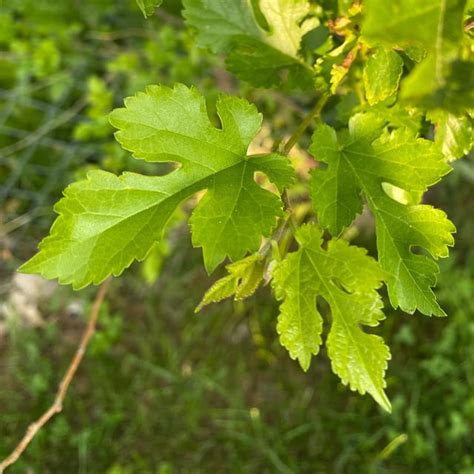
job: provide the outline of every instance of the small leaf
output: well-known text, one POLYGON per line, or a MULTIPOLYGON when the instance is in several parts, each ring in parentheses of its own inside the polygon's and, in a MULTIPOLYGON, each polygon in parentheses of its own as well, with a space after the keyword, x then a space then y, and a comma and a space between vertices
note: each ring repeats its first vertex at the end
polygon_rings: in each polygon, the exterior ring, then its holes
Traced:
POLYGON ((317 297, 323 297, 331 309, 332 323, 327 340, 328 354, 332 363, 332 369, 350 388, 363 394, 367 392, 387 411, 391 410, 390 403, 384 391, 385 384, 384 375, 391 354, 381 337, 363 332, 362 326, 375 327, 383 318, 381 297, 375 290, 381 286, 384 274, 375 260, 367 256, 365 250, 348 245, 345 241, 332 239, 326 251, 322 247, 322 231, 313 225, 305 225, 297 231, 296 236, 299 246, 298 251, 289 254, 273 271, 273 285, 277 299, 282 300, 277 328, 282 345, 287 348, 292 358, 297 359, 305 372, 309 368, 312 355, 316 355, 322 342, 321 336, 323 321, 316 305, 317 297))
POLYGON ((474 127, 472 118, 468 114, 462 115, 455 115, 445 111, 439 110, 429 112, 427 115, 428 120, 435 124, 435 143, 449 161, 455 160, 468 154, 474 146, 474 127))
POLYGON ((196 308, 194 313, 200 312, 203 307, 212 303, 216 303, 233 295, 234 295, 238 284, 238 280, 231 274, 216 281, 209 289, 204 296, 202 300, 196 308))
POLYGON ((366 95, 368 101, 370 105, 374 105, 392 96, 397 91, 403 68, 403 62, 399 55, 393 50, 383 47, 378 47, 373 54, 370 55, 364 68, 363 76, 366 95))
POLYGON ((199 312, 203 307, 211 303, 215 303, 234 295, 236 300, 245 299, 253 294, 263 280, 264 260, 262 256, 257 254, 233 263, 226 266, 229 275, 217 280, 206 293, 203 299, 194 312, 199 312))

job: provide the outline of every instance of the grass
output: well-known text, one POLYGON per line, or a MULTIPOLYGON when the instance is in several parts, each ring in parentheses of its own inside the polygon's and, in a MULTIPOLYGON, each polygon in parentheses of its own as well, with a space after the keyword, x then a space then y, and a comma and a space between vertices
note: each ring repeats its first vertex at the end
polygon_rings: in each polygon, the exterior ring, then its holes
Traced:
MULTIPOLYGON (((393 355, 388 374, 388 392, 393 404, 393 415, 384 414, 371 399, 348 391, 331 372, 324 349, 305 375, 279 344, 275 330, 277 307, 266 287, 245 303, 222 302, 195 316, 194 308, 211 282, 203 272, 199 252, 191 250, 187 232, 179 233, 157 284, 147 288, 136 271, 115 282, 101 315, 99 329, 69 394, 63 412, 44 429, 9 473, 67 474, 278 473, 357 473, 474 474, 474 303, 472 297, 474 286, 472 159, 454 165, 460 169, 444 180, 433 195, 458 225, 456 254, 444 263, 437 294, 449 318, 429 318, 392 312, 378 330, 390 345, 393 355)), ((114 92, 114 104, 152 81, 195 83, 212 99, 222 73, 215 73, 215 58, 203 57, 188 34, 165 25, 158 17, 144 24, 134 2, 103 0, 85 3, 92 8, 76 8, 66 2, 52 19, 49 0, 27 1, 32 22, 18 22, 18 31, 3 29, 4 45, 24 44, 26 52, 1 58, 0 85, 13 97, 19 96, 27 106, 3 107, 2 115, 10 129, 25 133, 38 128, 44 117, 27 104, 55 102, 64 81, 33 94, 14 84, 44 84, 35 57, 48 66, 50 54, 29 46, 46 35, 54 37, 61 56, 61 68, 51 73, 76 77, 81 87, 91 75, 112 81, 109 89, 114 92), (109 33, 126 31, 133 26, 146 31, 147 38, 114 39, 109 33), (87 34, 77 35, 67 15, 71 16, 87 34)), ((38 329, 11 326, 8 339, 0 340, 0 458, 13 449, 29 423, 43 412, 53 400, 56 387, 74 351, 85 320, 69 307, 74 300, 87 308, 94 295, 92 289, 75 295, 63 288, 43 308, 48 324, 38 329)), ((71 158, 86 145, 89 166, 102 162, 115 172, 131 167, 117 147, 109 149, 111 138, 87 112, 98 104, 91 103, 80 122, 84 140, 70 147, 75 125, 53 135, 54 147, 46 142, 33 155, 0 163, 6 177, 21 164, 30 163, 19 173, 18 191, 24 188, 40 203, 54 201, 58 196, 44 183, 32 164, 49 165, 46 175, 58 189, 71 180, 72 171, 51 173, 56 159, 66 162, 56 149, 64 140, 71 158)), ((266 117, 280 114, 271 126, 276 136, 286 134, 285 123, 293 127, 293 111, 266 92, 253 93, 266 117)), ((10 239, 16 257, 23 256, 15 247, 25 247, 27 232, 10 239)), ((27 204, 22 194, 7 202, 10 206, 27 204)), ((36 222, 27 228, 37 237, 44 233, 36 222)), ((2 146, 18 138, 1 136, 2 146)))
MULTIPOLYGON (((338 473, 474 473, 472 434, 474 419, 474 304, 471 298, 474 276, 467 268, 447 265, 437 294, 450 315, 450 319, 431 319, 392 313, 383 326, 383 335, 391 345, 393 356, 388 377, 388 391, 394 406, 393 415, 384 414, 370 398, 349 392, 331 372, 325 354, 316 357, 309 372, 304 375, 279 345, 274 330, 277 309, 266 289, 260 290, 247 306, 225 302, 196 315, 192 312, 209 281, 200 268, 198 253, 190 249, 187 237, 180 237, 179 252, 173 253, 158 284, 148 290, 133 276, 117 282, 101 315, 100 329, 66 403, 65 411, 45 429, 10 473, 36 472, 113 473, 338 473)), ((63 303, 71 298, 68 290, 62 290, 49 304, 50 320, 46 328, 36 330, 16 328, 9 344, 2 353, 0 451, 3 456, 11 449, 28 423, 51 403, 54 389, 74 349, 83 321, 66 314, 63 303)), ((83 297, 88 301, 94 295, 89 290, 83 297)))

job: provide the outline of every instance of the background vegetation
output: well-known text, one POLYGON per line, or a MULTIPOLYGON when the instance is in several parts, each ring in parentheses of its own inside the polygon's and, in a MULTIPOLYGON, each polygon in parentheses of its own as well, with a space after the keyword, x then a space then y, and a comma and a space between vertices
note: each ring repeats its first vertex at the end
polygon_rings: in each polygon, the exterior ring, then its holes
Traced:
MULTIPOLYGON (((388 373, 388 391, 393 403, 393 414, 384 414, 370 398, 350 393, 332 374, 324 354, 305 375, 278 343, 274 327, 277 309, 265 287, 243 305, 225 301, 196 316, 193 311, 211 281, 202 269, 199 252, 191 248, 188 232, 177 222, 167 245, 161 245, 143 265, 137 265, 112 287, 107 305, 103 307, 98 334, 69 395, 63 414, 45 428, 10 473, 197 473, 201 472, 298 473, 474 473, 474 253, 471 248, 474 229, 474 161, 472 156, 456 163, 454 172, 430 193, 428 199, 448 212, 458 228, 456 248, 443 266, 436 295, 450 317, 444 319, 391 313, 381 329, 394 354, 388 373)), ((251 98, 264 114, 273 137, 284 138, 308 106, 303 96, 284 97, 264 90, 250 90, 227 75, 219 59, 197 49, 178 16, 179 3, 170 1, 153 17, 145 22, 133 0, 63 0, 52 5, 48 0, 15 0, 3 3, 0 9, 0 286, 3 309, 0 324, 0 457, 7 455, 29 423, 50 404, 57 384, 76 346, 94 289, 75 294, 67 288, 52 288, 50 297, 38 299, 43 322, 35 326, 24 320, 11 298, 16 284, 14 269, 34 252, 35 245, 53 220, 51 207, 65 185, 90 168, 101 166, 117 173, 126 168, 152 173, 156 166, 131 160, 115 143, 105 115, 124 98, 151 83, 196 85, 211 103, 220 89, 251 98)), ((357 239, 370 246, 373 241, 372 223, 363 221, 357 239)), ((350 100, 333 105, 326 113, 337 117, 350 107, 350 100)), ((268 136, 259 137, 259 146, 268 147, 268 136)))

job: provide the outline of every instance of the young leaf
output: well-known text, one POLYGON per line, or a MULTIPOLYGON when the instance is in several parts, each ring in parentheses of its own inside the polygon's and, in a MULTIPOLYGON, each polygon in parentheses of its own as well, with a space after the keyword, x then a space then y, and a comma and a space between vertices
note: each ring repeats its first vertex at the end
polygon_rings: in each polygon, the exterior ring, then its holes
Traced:
POLYGON ((163 0, 136 0, 137 4, 142 12, 145 18, 146 18, 150 16, 154 13, 155 9, 161 5, 162 1, 163 0))
POLYGON ((398 53, 388 48, 382 47, 378 47, 369 57, 365 66, 363 74, 367 100, 371 106, 390 97, 397 91, 403 68, 403 62, 398 53))
POLYGON ((287 159, 277 154, 254 158, 246 156, 247 147, 260 128, 262 118, 254 106, 244 100, 221 95, 216 105, 222 128, 213 127, 208 117, 204 98, 195 90, 180 84, 172 89, 162 86, 152 86, 125 101, 126 108, 118 109, 111 114, 110 121, 117 129, 116 138, 124 148, 133 152, 135 158, 156 162, 178 161, 181 167, 164 176, 150 177, 126 172, 119 177, 104 171, 89 172, 87 180, 73 184, 65 190, 65 197, 55 206, 59 216, 51 230, 51 234, 40 245, 40 252, 20 269, 25 272, 40 273, 48 278, 58 278, 61 283, 72 283, 75 288, 81 288, 91 283, 98 284, 111 274, 118 275, 136 259, 142 261, 154 242, 160 240, 164 227, 179 204, 200 190, 208 190, 194 211, 191 220, 193 244, 203 248, 205 266, 210 273, 227 257, 235 261, 258 249, 262 236, 270 235, 278 216, 282 215, 282 204, 279 197, 256 184, 253 177, 256 171, 266 172, 270 180, 275 179, 280 185, 291 180, 293 170, 287 159))
POLYGON ((263 279, 264 260, 261 255, 255 254, 233 263, 226 266, 228 275, 216 281, 206 293, 195 311, 198 312, 205 306, 211 303, 215 303, 234 295, 235 300, 245 299, 254 293, 263 279))
POLYGON ((223 52, 228 53, 226 63, 230 71, 242 79, 256 86, 271 87, 281 84, 283 71, 288 74, 287 81, 294 87, 298 86, 302 87, 312 84, 312 70, 297 56, 303 35, 316 25, 314 20, 304 20, 311 9, 307 0, 260 0, 260 7, 268 26, 268 31, 261 27, 255 17, 251 0, 230 1, 226 0, 185 0, 184 16, 190 26, 196 28, 198 43, 216 53, 223 52))
POLYGON ((297 359, 305 372, 309 368, 311 357, 319 352, 323 322, 316 305, 316 297, 322 297, 328 304, 331 310, 332 322, 327 340, 328 354, 331 360, 333 371, 353 390, 357 390, 362 394, 368 392, 385 410, 390 411, 390 403, 384 391, 385 384, 384 375, 391 353, 381 337, 365 333, 361 326, 375 327, 383 318, 381 297, 376 290, 382 285, 383 273, 376 261, 366 255, 366 250, 348 245, 344 240, 331 240, 326 251, 322 247, 322 231, 313 225, 304 225, 295 233, 300 249, 288 255, 273 271, 273 285, 277 299, 282 300, 277 327, 282 345, 287 348, 292 358, 297 359))
POLYGON ((445 315, 436 300, 431 288, 435 285, 438 266, 430 257, 412 251, 416 247, 424 249, 435 258, 448 256, 448 246, 453 245, 454 226, 447 218, 445 213, 428 205, 414 203, 414 196, 419 196, 450 170, 443 157, 432 142, 418 138, 410 131, 402 128, 388 134, 371 114, 358 114, 350 119, 349 129, 337 135, 334 129, 326 125, 319 126, 314 132, 311 151, 317 159, 327 164, 327 169, 316 169, 312 175, 312 197, 321 225, 336 236, 351 223, 363 205, 361 193, 365 195, 369 207, 376 217, 377 246, 380 264, 387 273, 387 282, 391 303, 395 308, 399 306, 406 312, 412 313, 417 309, 427 315, 445 315), (395 194, 405 195, 404 203, 394 199, 395 194), (402 193, 388 193, 386 189, 394 187, 402 193))
MULTIPOLYGON (((463 12, 467 0, 400 0, 395 2, 391 0, 366 0, 364 4, 365 8, 365 19, 362 32, 367 39, 393 46, 407 48, 415 46, 423 48, 426 52, 426 56, 404 82, 402 89, 402 97, 427 107, 437 107, 458 108, 460 97, 456 98, 456 87, 450 83, 457 76, 452 74, 452 66, 458 58, 460 40, 463 34, 463 12)), ((461 106, 473 106, 466 103, 466 96, 461 106)), ((469 101, 474 99, 470 94, 469 101)), ((470 82, 472 88, 472 72, 470 82)))

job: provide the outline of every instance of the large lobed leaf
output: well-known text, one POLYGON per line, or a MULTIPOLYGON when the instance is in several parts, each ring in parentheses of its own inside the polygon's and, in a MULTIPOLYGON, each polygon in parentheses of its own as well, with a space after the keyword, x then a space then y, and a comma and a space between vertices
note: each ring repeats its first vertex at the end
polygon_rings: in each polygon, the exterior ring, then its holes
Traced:
POLYGON ((392 305, 410 313, 417 309, 425 314, 444 315, 431 289, 435 285, 438 266, 429 256, 413 251, 417 247, 425 250, 435 258, 448 256, 448 246, 453 245, 454 226, 447 218, 445 213, 430 206, 416 203, 419 195, 451 170, 433 142, 416 137, 412 131, 402 128, 389 133, 382 128, 380 120, 369 114, 357 114, 349 121, 349 128, 338 135, 335 130, 326 125, 320 125, 314 132, 311 150, 316 159, 327 164, 327 169, 316 169, 312 175, 312 197, 321 225, 337 236, 346 226, 350 225, 363 206, 362 193, 376 218, 377 245, 380 264, 387 273, 387 284, 392 305))
POLYGON ((384 375, 391 353, 381 337, 365 333, 361 326, 377 326, 380 320, 384 319, 381 296, 375 291, 382 285, 383 273, 376 261, 366 255, 366 250, 348 245, 344 240, 330 240, 326 251, 322 247, 322 230, 313 225, 304 225, 295 233, 300 249, 289 254, 273 271, 273 285, 277 298, 282 300, 277 327, 281 342, 288 350, 292 358, 297 359, 305 372, 309 368, 312 355, 317 355, 322 341, 323 320, 316 306, 317 297, 322 297, 330 307, 332 322, 327 341, 328 354, 331 360, 333 370, 350 388, 363 394, 367 391, 384 408, 390 412, 390 403, 384 391, 385 384, 384 375))
POLYGON ((172 89, 162 86, 152 86, 125 101, 125 108, 115 110, 109 119, 118 130, 115 136, 125 149, 133 152, 135 158, 153 162, 178 162, 180 167, 167 175, 151 177, 127 172, 118 177, 105 171, 91 171, 87 178, 68 187, 55 209, 59 216, 51 229, 51 233, 40 245, 40 252, 20 269, 25 272, 42 274, 47 278, 58 278, 61 283, 72 283, 76 289, 92 283, 98 284, 111 274, 118 275, 136 259, 142 260, 154 243, 159 240, 170 217, 181 202, 201 190, 208 190, 197 206, 190 220, 193 244, 202 247, 206 269, 210 272, 227 257, 237 260, 258 249, 262 236, 268 236, 282 212, 282 204, 279 197, 256 184, 254 177, 255 171, 262 171, 281 189, 291 181, 293 171, 287 160, 279 154, 251 157, 246 155, 248 145, 260 128, 262 118, 254 106, 241 99, 223 96, 216 103, 222 128, 217 128, 209 121, 204 98, 194 89, 179 85, 172 89))
POLYGON ((242 79, 256 86, 270 87, 280 85, 285 78, 292 87, 304 87, 312 84, 312 70, 299 58, 298 53, 303 35, 316 25, 315 19, 305 20, 310 11, 310 6, 307 0, 260 0, 259 5, 269 29, 264 29, 257 20, 250 0, 184 0, 185 9, 183 14, 189 25, 197 30, 197 40, 200 45, 216 53, 224 52, 228 54, 226 62, 229 70, 242 79))

